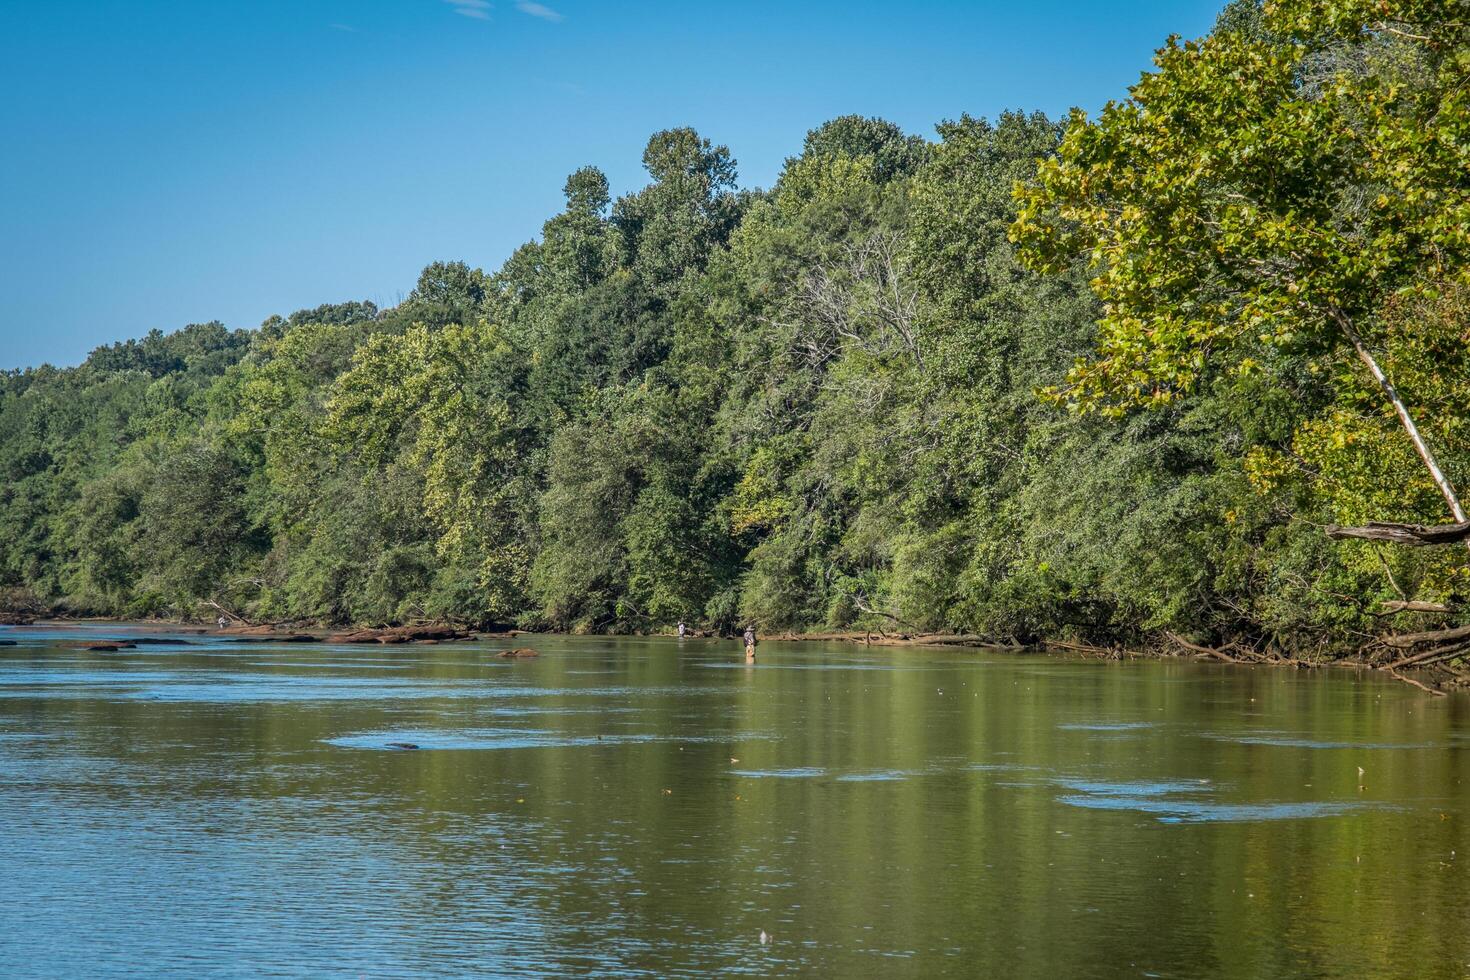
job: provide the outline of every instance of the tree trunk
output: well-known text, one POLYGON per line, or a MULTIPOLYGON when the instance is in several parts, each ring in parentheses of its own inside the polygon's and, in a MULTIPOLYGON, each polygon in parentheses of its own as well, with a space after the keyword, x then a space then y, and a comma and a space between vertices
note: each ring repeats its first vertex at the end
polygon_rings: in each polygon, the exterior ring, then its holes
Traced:
POLYGON ((1409 436, 1417 452, 1449 506, 1456 521, 1462 524, 1469 520, 1452 486, 1438 464, 1432 452, 1423 440, 1411 415, 1395 388, 1362 340, 1350 318, 1342 311, 1334 309, 1331 314, 1351 343, 1359 356, 1388 397, 1403 427, 1409 436))

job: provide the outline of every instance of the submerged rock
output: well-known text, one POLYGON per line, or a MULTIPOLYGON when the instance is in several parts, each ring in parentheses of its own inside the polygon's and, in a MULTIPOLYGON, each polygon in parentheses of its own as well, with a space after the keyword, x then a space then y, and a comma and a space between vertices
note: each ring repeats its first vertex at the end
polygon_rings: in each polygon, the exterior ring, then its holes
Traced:
POLYGON ((421 749, 418 744, 409 742, 391 742, 386 745, 387 748, 400 751, 408 751, 421 749))
POLYGON ((539 657, 539 652, 529 648, 517 648, 499 652, 497 655, 502 658, 522 658, 526 659, 539 657))

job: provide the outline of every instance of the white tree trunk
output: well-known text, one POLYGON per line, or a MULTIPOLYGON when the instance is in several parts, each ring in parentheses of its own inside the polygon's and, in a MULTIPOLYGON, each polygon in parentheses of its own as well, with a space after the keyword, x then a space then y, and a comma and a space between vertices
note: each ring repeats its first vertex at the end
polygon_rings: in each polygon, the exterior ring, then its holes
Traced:
POLYGON ((1462 523, 1467 522, 1467 516, 1452 486, 1438 464, 1433 453, 1424 441, 1409 411, 1395 388, 1362 340, 1349 317, 1340 311, 1333 311, 1332 316, 1343 330, 1358 355, 1378 382, 1390 401, 1402 425, 1447 503, 1456 521, 1462 523))

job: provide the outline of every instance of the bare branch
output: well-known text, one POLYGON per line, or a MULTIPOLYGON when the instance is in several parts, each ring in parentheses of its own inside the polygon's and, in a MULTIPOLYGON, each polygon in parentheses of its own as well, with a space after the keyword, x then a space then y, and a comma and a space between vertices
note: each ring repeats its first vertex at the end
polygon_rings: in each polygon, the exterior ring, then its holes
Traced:
POLYGON ((1380 609, 1373 615, 1384 616, 1415 612, 1424 613, 1451 614, 1458 611, 1446 604, 1416 600, 1405 600, 1401 601, 1388 601, 1381 604, 1380 609))

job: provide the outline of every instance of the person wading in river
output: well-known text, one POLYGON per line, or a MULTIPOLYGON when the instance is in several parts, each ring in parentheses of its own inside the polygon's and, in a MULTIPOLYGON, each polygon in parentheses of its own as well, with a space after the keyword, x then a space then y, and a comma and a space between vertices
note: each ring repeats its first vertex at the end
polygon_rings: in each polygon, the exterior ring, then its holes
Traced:
POLYGON ((756 646, 757 642, 754 627, 752 625, 747 627, 744 633, 745 651, 747 661, 754 661, 756 654, 756 646))

